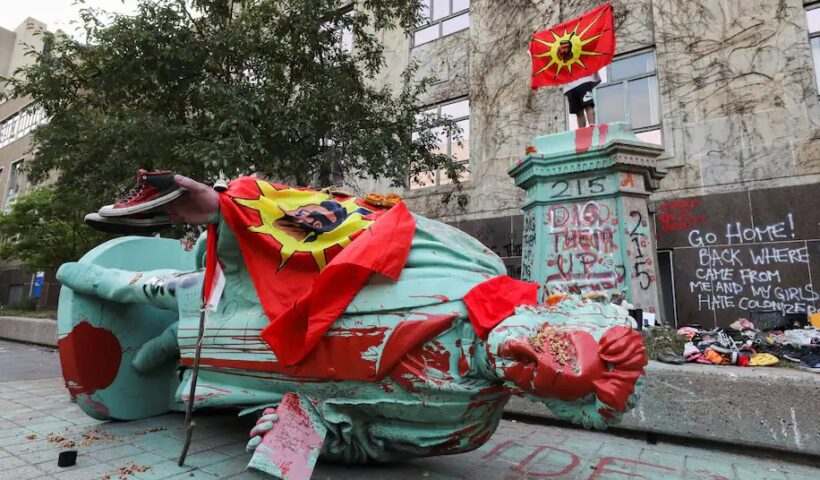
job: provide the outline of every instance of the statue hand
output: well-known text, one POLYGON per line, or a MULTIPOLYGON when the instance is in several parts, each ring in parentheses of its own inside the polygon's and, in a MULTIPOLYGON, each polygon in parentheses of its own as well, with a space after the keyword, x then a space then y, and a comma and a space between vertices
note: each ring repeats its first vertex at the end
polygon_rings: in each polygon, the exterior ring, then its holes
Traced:
POLYGON ((273 422, 278 421, 278 415, 275 414, 275 409, 271 408, 268 408, 263 411, 263 414, 256 423, 256 426, 251 430, 250 435, 251 438, 246 447, 247 452, 253 452, 262 443, 262 437, 273 429, 273 422))
POLYGON ((188 190, 187 194, 182 196, 168 204, 167 208, 170 218, 174 221, 183 223, 198 224, 206 223, 219 209, 219 193, 212 188, 186 177, 179 175, 175 175, 175 180, 178 185, 188 190))

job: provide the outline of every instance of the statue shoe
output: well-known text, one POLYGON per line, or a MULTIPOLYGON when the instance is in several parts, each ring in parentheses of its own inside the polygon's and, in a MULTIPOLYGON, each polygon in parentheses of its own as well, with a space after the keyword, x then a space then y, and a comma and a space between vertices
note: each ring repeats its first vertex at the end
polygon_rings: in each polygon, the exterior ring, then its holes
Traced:
POLYGON ((178 186, 174 178, 173 172, 165 171, 149 172, 140 168, 137 175, 137 186, 122 198, 112 205, 106 205, 99 210, 99 215, 103 217, 114 217, 127 216, 148 211, 170 202, 188 191, 178 186))
POLYGON ((167 215, 159 214, 137 214, 126 217, 105 217, 97 213, 90 213, 83 218, 86 224, 95 229, 103 232, 117 234, 149 234, 154 233, 170 226, 171 222, 167 215))

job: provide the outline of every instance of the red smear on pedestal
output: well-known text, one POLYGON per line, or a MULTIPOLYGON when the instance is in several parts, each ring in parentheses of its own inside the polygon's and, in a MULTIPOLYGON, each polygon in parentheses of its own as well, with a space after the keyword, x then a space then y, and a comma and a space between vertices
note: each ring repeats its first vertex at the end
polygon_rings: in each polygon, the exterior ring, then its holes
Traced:
POLYGON ((583 128, 580 128, 575 131, 575 143, 576 153, 579 154, 587 152, 591 146, 593 135, 594 127, 587 127, 583 128))

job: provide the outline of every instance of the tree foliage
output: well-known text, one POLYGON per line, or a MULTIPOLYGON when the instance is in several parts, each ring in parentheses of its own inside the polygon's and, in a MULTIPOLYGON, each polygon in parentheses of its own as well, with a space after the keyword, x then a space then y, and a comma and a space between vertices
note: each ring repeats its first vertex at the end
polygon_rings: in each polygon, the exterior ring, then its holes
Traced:
POLYGON ((22 259, 30 268, 47 269, 76 258, 104 238, 82 225, 82 214, 109 203, 134 184, 133 175, 138 168, 169 169, 202 181, 214 180, 221 171, 229 177, 253 173, 276 180, 319 187, 330 184, 340 176, 385 179, 396 187, 425 171, 441 169, 455 184, 463 167, 436 150, 436 129, 458 133, 453 121, 419 114, 418 99, 433 79, 417 79, 412 64, 403 73, 403 83, 397 90, 377 83, 377 74, 385 67, 384 48, 378 33, 386 29, 410 30, 419 23, 420 0, 359 0, 355 11, 340 7, 340 0, 141 0, 135 15, 111 15, 97 9, 82 8, 81 15, 85 41, 42 31, 47 50, 29 52, 36 60, 10 78, 0 78, 7 86, 8 96, 27 96, 44 109, 49 120, 34 131, 33 159, 24 166, 29 179, 38 183, 59 174, 53 188, 39 188, 21 200, 0 222, 0 232, 7 238, 0 249, 2 257, 22 259), (354 49, 343 47, 342 31, 352 32, 354 49))
POLYGON ((29 96, 44 108, 50 121, 35 131, 35 157, 27 166, 28 176, 37 182, 58 171, 57 192, 84 190, 87 202, 109 201, 124 189, 136 168, 171 169, 197 179, 213 180, 221 170, 229 177, 256 172, 264 177, 319 187, 331 180, 331 174, 388 179, 395 187, 424 171, 442 169, 455 181, 462 168, 437 150, 433 128, 456 129, 451 121, 419 114, 418 96, 426 89, 431 79, 415 79, 412 64, 404 73, 402 87, 395 89, 376 83, 377 73, 385 67, 384 48, 377 33, 384 29, 411 29, 419 23, 420 0, 359 0, 355 12, 341 7, 337 0, 142 0, 134 16, 115 16, 107 23, 103 12, 88 8, 81 10, 87 43, 43 32, 51 48, 44 52, 31 52, 38 61, 19 72, 21 80, 8 79, 14 96, 29 96), (351 52, 342 46, 341 31, 352 30, 355 45, 351 52))
POLYGON ((54 270, 63 262, 76 260, 90 248, 110 237, 85 227, 82 222, 85 211, 76 207, 77 202, 70 198, 58 198, 54 188, 50 186, 36 187, 18 198, 8 211, 0 217, 0 258, 21 260, 26 267, 32 270, 54 270))

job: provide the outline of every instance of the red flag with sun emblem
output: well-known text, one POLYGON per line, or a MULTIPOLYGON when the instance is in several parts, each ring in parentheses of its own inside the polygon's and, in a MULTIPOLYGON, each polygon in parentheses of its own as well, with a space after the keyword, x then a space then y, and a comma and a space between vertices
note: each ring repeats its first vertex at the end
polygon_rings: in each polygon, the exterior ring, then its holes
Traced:
POLYGON ((536 89, 540 87, 565 84, 586 76, 591 75, 610 63, 614 54, 616 43, 614 34, 612 6, 608 3, 581 16, 546 30, 535 33, 530 46, 530 52, 532 59, 532 69, 531 88, 536 89))
POLYGON ((282 365, 293 365, 303 359, 345 309, 374 272, 397 281, 407 257, 415 230, 415 220, 402 202, 388 210, 369 204, 358 198, 325 193, 303 188, 295 188, 244 176, 230 183, 228 190, 219 197, 222 218, 237 238, 242 255, 262 307, 271 323, 262 332, 261 336, 270 345, 282 365))

